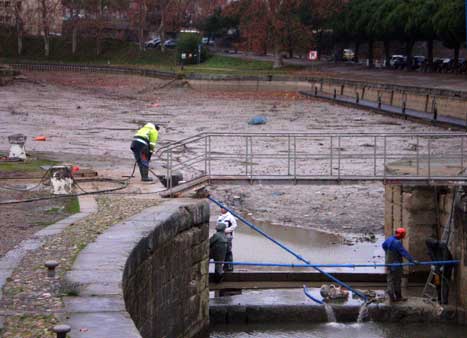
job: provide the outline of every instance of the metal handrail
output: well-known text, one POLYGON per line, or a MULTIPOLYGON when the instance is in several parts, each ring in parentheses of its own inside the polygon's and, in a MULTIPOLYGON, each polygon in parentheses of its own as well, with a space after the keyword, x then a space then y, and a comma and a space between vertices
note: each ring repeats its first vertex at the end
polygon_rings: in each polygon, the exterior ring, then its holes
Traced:
POLYGON ((157 152, 160 159, 166 162, 167 175, 171 176, 174 170, 186 169, 197 171, 190 180, 206 176, 210 179, 232 177, 243 177, 247 180, 283 177, 293 180, 296 184, 298 179, 320 178, 327 180, 355 179, 372 181, 376 179, 382 180, 398 178, 419 180, 423 179, 445 181, 447 177, 459 181, 467 181, 467 175, 464 170, 466 151, 464 144, 467 134, 463 133, 325 133, 318 132, 300 133, 238 133, 204 132, 161 147, 157 152), (395 162, 404 161, 413 167, 413 172, 399 173, 387 172, 389 161, 395 162), (454 173, 437 173, 435 167, 446 163, 460 170, 454 173), (401 149, 401 142, 409 141, 415 148, 401 149), (219 170, 218 163, 228 164, 230 171, 219 170), (190 155, 184 154, 179 148, 190 148, 190 155), (309 146, 320 142, 318 150, 309 146), (278 146, 280 150, 268 148, 270 144, 278 146), (309 161, 305 168, 298 163, 309 161), (218 142, 218 138, 224 138, 229 142, 218 142), (356 165, 354 161, 361 161, 360 166, 356 165), (397 143, 391 143, 397 137, 397 143), (362 147, 373 147, 370 150, 362 147), (321 164, 314 167, 314 163, 321 164), (346 167, 349 162, 352 166, 346 167))

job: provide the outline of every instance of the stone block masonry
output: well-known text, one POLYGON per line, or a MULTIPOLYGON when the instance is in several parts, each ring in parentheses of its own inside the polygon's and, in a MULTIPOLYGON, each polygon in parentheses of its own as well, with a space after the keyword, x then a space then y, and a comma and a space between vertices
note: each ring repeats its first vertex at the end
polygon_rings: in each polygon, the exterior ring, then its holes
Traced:
POLYGON ((78 257, 71 272, 67 275, 68 282, 79 285, 79 296, 66 298, 66 308, 70 316, 69 322, 72 326, 72 337, 115 338, 142 337, 147 338, 170 337, 208 337, 209 311, 208 267, 208 236, 209 208, 207 203, 200 200, 177 199, 166 201, 159 206, 148 209, 124 222, 113 226, 98 238, 96 242, 86 247, 78 257), (84 327, 86 331, 80 331, 84 327))

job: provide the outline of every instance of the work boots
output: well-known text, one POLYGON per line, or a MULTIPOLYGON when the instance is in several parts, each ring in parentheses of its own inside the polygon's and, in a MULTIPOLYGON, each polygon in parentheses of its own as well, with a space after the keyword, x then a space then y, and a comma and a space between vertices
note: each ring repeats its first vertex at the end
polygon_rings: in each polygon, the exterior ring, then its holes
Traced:
POLYGON ((140 170, 141 176, 141 180, 144 182, 150 182, 154 180, 152 178, 148 176, 149 170, 147 167, 141 167, 140 170))

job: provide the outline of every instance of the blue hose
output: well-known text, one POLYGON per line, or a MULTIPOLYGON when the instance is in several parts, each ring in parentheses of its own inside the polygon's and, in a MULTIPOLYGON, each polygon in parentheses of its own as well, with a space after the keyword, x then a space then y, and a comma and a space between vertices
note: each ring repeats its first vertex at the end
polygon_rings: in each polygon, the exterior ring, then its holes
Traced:
MULTIPOLYGON (((210 196, 207 198, 220 207, 228 211, 233 215, 244 223, 248 226, 262 235, 286 251, 291 254, 299 260, 307 264, 311 265, 310 261, 307 260, 284 245, 269 235, 252 223, 243 218, 242 216, 237 214, 233 211, 221 203, 210 196)), ((361 298, 366 302, 367 300, 367 296, 357 290, 354 289, 349 285, 341 281, 330 274, 315 266, 311 266, 316 270, 324 275, 339 285, 351 291, 357 295, 361 298)))
POLYGON ((319 300, 312 295, 308 288, 304 285, 303 288, 304 294, 309 298, 319 304, 323 305, 324 303, 323 301, 319 300))
POLYGON ((426 265, 455 265, 459 264, 460 260, 449 260, 445 261, 429 261, 416 263, 401 263, 379 264, 376 263, 372 264, 299 264, 277 263, 268 263, 246 262, 237 262, 215 261, 211 261, 210 264, 229 264, 243 266, 277 267, 304 268, 329 268, 334 267, 341 268, 345 268, 380 267, 401 267, 405 266, 426 265))

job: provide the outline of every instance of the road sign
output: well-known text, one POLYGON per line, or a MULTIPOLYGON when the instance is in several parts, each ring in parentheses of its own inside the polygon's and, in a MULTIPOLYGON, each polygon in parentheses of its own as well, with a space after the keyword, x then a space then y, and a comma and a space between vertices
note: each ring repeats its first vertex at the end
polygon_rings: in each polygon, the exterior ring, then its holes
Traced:
POLYGON ((318 51, 312 50, 311 49, 308 53, 307 57, 309 61, 314 61, 318 60, 318 51))

